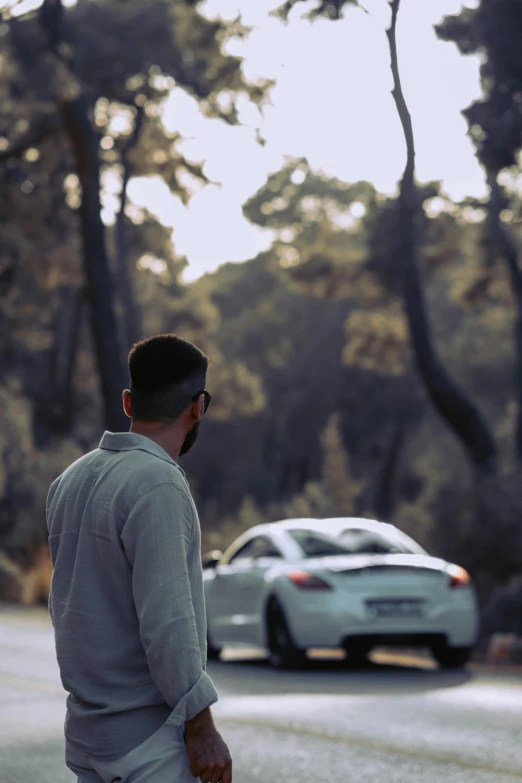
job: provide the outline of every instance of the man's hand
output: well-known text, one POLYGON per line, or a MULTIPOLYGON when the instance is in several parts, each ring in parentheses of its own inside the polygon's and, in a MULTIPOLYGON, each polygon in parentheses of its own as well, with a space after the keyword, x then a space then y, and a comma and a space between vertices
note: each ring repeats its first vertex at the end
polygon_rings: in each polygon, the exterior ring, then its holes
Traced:
POLYGON ((206 709, 192 720, 186 722, 186 734, 185 738, 190 765, 191 774, 195 777, 200 779, 201 783, 232 783, 232 760, 228 749, 223 739, 214 726, 210 710, 206 709))

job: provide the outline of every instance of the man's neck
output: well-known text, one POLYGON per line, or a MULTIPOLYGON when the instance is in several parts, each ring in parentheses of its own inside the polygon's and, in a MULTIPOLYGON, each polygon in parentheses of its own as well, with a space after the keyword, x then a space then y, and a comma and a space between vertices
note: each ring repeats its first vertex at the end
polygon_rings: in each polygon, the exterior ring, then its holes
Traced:
POLYGON ((130 432, 144 436, 156 442, 174 460, 178 461, 183 440, 183 436, 175 422, 167 424, 152 422, 145 422, 132 420, 130 432))

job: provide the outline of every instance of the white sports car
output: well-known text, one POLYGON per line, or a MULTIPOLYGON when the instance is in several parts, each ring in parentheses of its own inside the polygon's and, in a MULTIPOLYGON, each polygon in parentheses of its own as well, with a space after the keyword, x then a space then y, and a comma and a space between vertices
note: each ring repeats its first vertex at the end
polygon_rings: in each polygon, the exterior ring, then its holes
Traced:
POLYGON ((429 647, 441 667, 457 668, 467 664, 478 634, 478 610, 476 596, 468 574, 464 569, 429 555, 414 541, 392 525, 359 518, 292 519, 254 527, 238 538, 223 555, 215 553, 204 561, 204 579, 207 609, 209 658, 217 658, 225 645, 253 645, 267 649, 272 665, 283 668, 297 666, 305 660, 307 649, 344 647, 351 662, 363 660, 372 648, 379 645, 429 647))

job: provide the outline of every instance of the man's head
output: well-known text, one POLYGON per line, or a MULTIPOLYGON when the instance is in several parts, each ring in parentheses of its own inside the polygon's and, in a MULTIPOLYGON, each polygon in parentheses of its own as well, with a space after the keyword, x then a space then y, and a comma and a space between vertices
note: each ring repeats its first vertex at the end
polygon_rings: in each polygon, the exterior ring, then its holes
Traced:
POLYGON ((170 450, 179 451, 180 455, 184 454, 195 444, 201 418, 211 399, 205 389, 208 360, 204 353, 194 345, 175 335, 168 334, 155 336, 134 345, 129 354, 130 390, 124 391, 123 400, 125 411, 132 420, 132 430, 156 439, 170 438, 173 442, 178 441, 178 448, 174 445, 170 450))

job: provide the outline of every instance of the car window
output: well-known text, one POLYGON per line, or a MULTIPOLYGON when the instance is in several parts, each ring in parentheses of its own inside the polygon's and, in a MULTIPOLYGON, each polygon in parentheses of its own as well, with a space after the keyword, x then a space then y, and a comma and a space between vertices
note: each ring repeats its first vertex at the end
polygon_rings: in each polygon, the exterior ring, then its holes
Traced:
POLYGON ((229 564, 236 563, 242 560, 250 560, 255 555, 258 539, 254 538, 241 547, 229 560, 229 564))
POLYGON ((265 539, 265 550, 260 554, 256 556, 263 557, 276 558, 283 559, 283 555, 282 553, 273 542, 268 539, 265 539))
POLYGON ((263 536, 259 536, 252 539, 240 548, 232 557, 229 561, 229 564, 237 564, 243 561, 266 557, 282 558, 282 554, 271 540, 263 536))
POLYGON ((389 537, 368 530, 360 529, 346 529, 339 537, 343 545, 355 554, 391 554, 396 553, 405 554, 409 554, 413 553, 413 549, 407 546, 399 537, 395 540, 389 537))
POLYGON ((361 530, 349 529, 337 538, 307 530, 293 530, 289 531, 293 538, 297 542, 306 558, 320 557, 353 554, 380 554, 407 553, 411 551, 398 541, 393 541, 385 537, 367 530, 361 530))
POLYGON ((350 550, 341 543, 325 535, 317 534, 311 531, 295 529, 289 531, 290 534, 300 547, 305 557, 308 558, 349 554, 350 550))

